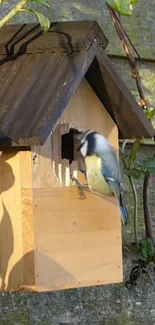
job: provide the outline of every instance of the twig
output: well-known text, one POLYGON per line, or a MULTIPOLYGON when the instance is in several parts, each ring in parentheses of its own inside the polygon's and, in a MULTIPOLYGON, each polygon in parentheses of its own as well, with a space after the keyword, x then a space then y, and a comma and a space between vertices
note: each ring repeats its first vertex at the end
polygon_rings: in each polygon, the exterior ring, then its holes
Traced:
POLYGON ((135 185, 133 181, 133 179, 130 175, 129 178, 129 179, 133 194, 134 204, 134 233, 135 241, 137 248, 139 247, 138 238, 138 221, 137 223, 138 219, 138 202, 137 193, 135 185))
POLYGON ((117 16, 119 23, 124 33, 130 44, 134 50, 138 57, 140 61, 144 64, 144 62, 142 58, 140 56, 137 50, 131 40, 126 32, 123 27, 120 20, 120 16, 121 15, 117 16))
POLYGON ((5 25, 9 22, 8 21, 12 19, 28 1, 29 0, 21 0, 7 15, 0 20, 0 29, 5 25))
MULTIPOLYGON (((149 187, 151 179, 151 175, 148 171, 145 175, 143 185, 143 201, 144 215, 144 219, 146 232, 146 236, 150 238, 152 242, 153 246, 154 248, 155 246, 155 239, 153 235, 152 228, 152 224, 151 215, 149 207, 149 187)), ((153 258, 153 259, 155 263, 155 258, 153 258)))
POLYGON ((109 11, 113 21, 115 27, 123 47, 128 59, 130 65, 132 70, 132 74, 136 82, 140 98, 140 105, 141 105, 143 109, 147 109, 147 104, 145 98, 142 84, 140 78, 138 70, 136 66, 136 62, 128 46, 127 41, 127 37, 125 32, 122 26, 121 22, 118 17, 114 10, 107 4, 109 11))
POLYGON ((151 274, 147 268, 145 269, 143 269, 147 275, 149 279, 151 284, 152 284, 152 285, 155 290, 155 285, 153 280, 151 274))
MULTIPOLYGON (((132 190, 134 202, 134 233, 135 241, 137 248, 139 247, 138 238, 138 228, 137 224, 138 216, 138 201, 136 189, 135 185, 133 181, 133 178, 130 176, 128 176, 128 177, 132 190)), ((122 146, 122 154, 123 152, 122 158, 124 165, 125 168, 127 168, 127 164, 124 156, 124 152, 127 141, 128 140, 124 140, 122 146)))

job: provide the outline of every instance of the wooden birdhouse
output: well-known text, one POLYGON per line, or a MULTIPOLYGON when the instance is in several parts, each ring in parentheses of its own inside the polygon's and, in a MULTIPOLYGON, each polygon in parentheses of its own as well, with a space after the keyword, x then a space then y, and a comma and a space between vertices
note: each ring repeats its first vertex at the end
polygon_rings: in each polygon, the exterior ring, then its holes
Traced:
POLYGON ((73 135, 73 130, 83 131, 90 129, 98 131, 108 139, 118 154, 118 138, 148 138, 154 136, 154 129, 120 77, 115 70, 104 50, 109 42, 96 22, 84 21, 51 24, 51 29, 46 35, 42 35, 37 25, 9 25, 0 32, 0 52, 1 56, 0 79, 0 145, 1 149, 0 166, 0 186, 1 190, 0 211, 0 284, 1 290, 25 290, 46 291, 122 282, 123 278, 122 265, 122 252, 120 212, 117 206, 115 198, 103 198, 86 191, 86 199, 80 200, 77 188, 70 178, 70 173, 82 181, 75 159, 76 147, 76 141, 73 135))

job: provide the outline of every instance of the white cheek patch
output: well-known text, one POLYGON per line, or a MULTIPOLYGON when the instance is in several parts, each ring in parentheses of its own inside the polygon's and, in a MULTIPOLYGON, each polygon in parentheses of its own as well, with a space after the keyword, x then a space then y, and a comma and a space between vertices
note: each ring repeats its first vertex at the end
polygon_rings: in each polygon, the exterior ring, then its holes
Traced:
POLYGON ((108 148, 109 146, 108 142, 105 137, 99 134, 97 134, 96 137, 96 148, 99 152, 102 148, 108 148))
POLYGON ((81 153, 84 158, 87 154, 88 145, 88 141, 85 141, 82 146, 80 150, 81 153))

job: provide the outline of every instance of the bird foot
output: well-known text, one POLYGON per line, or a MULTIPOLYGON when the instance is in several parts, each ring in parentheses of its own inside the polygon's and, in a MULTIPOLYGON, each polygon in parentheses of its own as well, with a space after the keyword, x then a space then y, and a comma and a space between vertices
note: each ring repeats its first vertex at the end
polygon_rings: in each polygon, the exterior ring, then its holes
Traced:
POLYGON ((87 187, 85 186, 87 185, 82 185, 72 174, 70 177, 72 180, 73 181, 75 182, 78 188, 78 192, 80 197, 80 199, 86 199, 86 197, 84 193, 83 188, 87 187))

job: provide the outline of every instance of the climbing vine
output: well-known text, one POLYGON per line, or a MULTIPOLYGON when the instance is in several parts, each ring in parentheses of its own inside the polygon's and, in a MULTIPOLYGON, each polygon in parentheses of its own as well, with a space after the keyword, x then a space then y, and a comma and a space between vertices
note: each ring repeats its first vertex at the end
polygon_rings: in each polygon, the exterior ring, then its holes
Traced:
MULTIPOLYGON (((33 9, 32 5, 35 3, 40 5, 45 6, 49 9, 50 7, 48 0, 30 0, 32 1, 26 0, 22 0, 17 4, 9 11, 7 15, 6 15, 1 19, 0 20, 0 29, 4 26, 16 15, 22 13, 27 13, 35 15, 39 21, 42 32, 45 33, 49 30, 50 26, 50 22, 48 18, 42 13, 34 9, 33 9)), ((0 6, 4 1, 5 0, 0 0, 0 6)))
MULTIPOLYGON (((146 273, 148 276, 152 284, 155 285, 149 272, 149 268, 151 265, 155 271, 155 239, 153 235, 150 209, 149 208, 149 188, 151 179, 153 174, 155 174, 155 154, 151 157, 150 157, 139 163, 136 162, 136 157, 141 144, 141 140, 135 140, 132 146, 130 153, 127 155, 125 152, 126 141, 124 141, 121 150, 122 158, 124 166, 124 173, 128 176, 131 186, 133 194, 134 200, 134 226, 135 244, 137 245, 138 253, 138 258, 135 265, 132 269, 129 276, 129 280, 125 282, 125 286, 130 289, 137 284, 137 281, 142 274, 146 273), (145 233, 145 237, 138 241, 137 217, 138 213, 138 204, 136 188, 134 182, 134 180, 140 179, 142 177, 143 179, 143 207, 144 215, 145 233)), ((106 0, 107 5, 114 25, 119 38, 121 42, 127 57, 130 66, 132 75, 135 80, 139 94, 140 100, 140 105, 144 111, 147 117, 150 121, 155 114, 155 109, 147 105, 143 88, 136 63, 136 60, 132 53, 133 49, 139 60, 143 62, 139 54, 135 48, 126 32, 123 27, 120 19, 121 15, 131 16, 135 10, 139 0, 106 0)))

